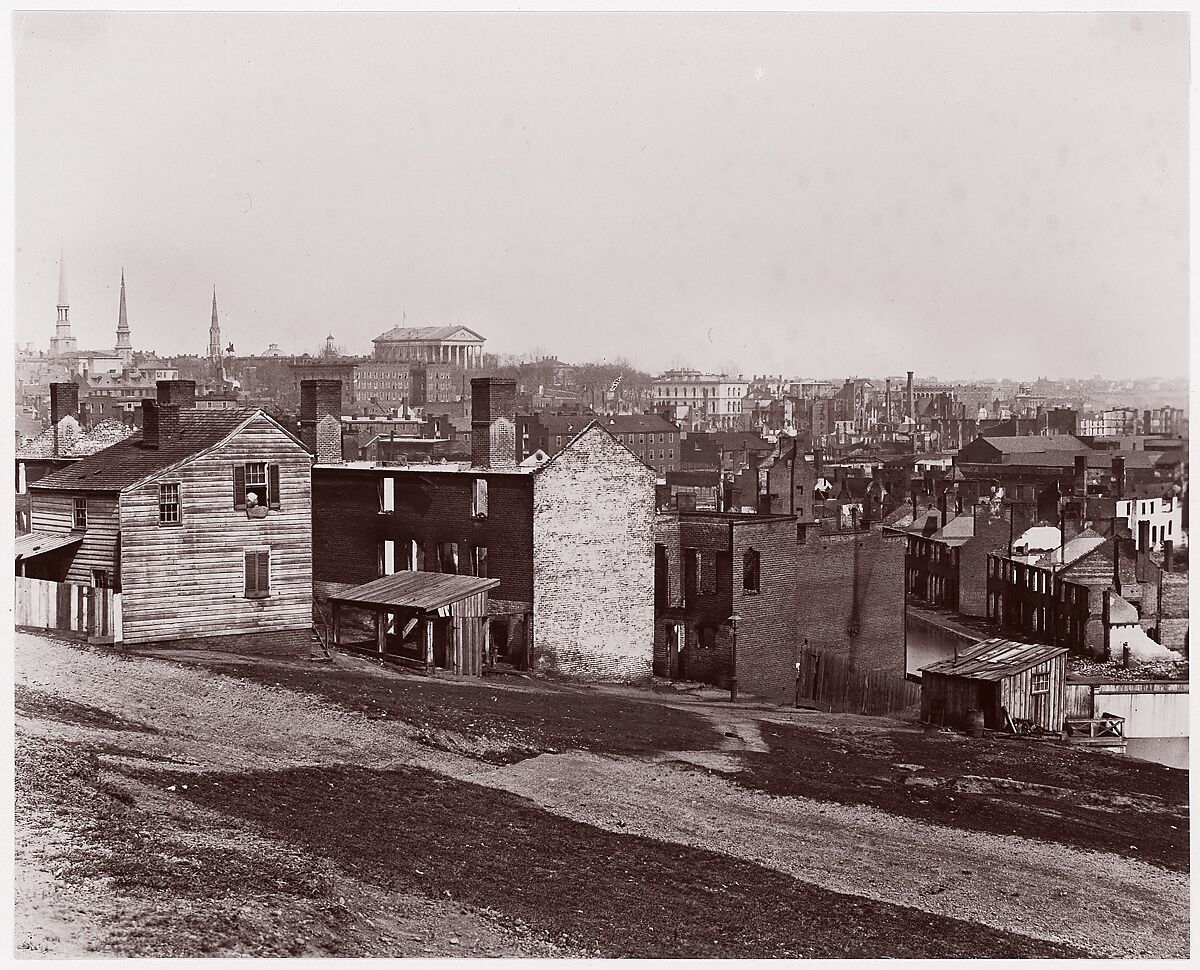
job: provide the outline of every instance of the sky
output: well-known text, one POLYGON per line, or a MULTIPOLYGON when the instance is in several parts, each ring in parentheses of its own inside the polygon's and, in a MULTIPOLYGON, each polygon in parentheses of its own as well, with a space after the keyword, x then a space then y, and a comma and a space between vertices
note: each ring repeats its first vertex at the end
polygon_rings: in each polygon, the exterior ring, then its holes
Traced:
POLYGON ((60 245, 65 252, 73 329, 81 348, 109 349, 115 341, 120 273, 125 271, 133 346, 162 353, 205 353, 215 284, 224 339, 240 353, 316 351, 330 332, 347 353, 370 353, 372 338, 395 326, 464 324, 485 336, 490 352, 554 354, 569 362, 626 358, 648 371, 684 366, 749 374, 977 376, 1185 376, 1188 356, 1189 23, 1185 14, 360 14, 56 12, 14 15, 16 340, 46 347, 53 333, 60 245))

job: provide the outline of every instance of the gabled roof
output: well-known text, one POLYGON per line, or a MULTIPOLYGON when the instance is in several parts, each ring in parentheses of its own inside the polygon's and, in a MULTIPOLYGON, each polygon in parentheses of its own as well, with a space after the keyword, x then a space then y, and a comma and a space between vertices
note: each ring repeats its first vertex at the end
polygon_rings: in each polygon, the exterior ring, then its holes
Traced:
POLYGON ((995 638, 980 642, 960 652, 957 660, 947 660, 923 667, 922 672, 940 674, 977 680, 996 681, 1031 668, 1068 652, 1067 648, 995 638))
POLYGON ((455 339, 485 341, 483 336, 464 326, 420 327, 404 327, 398 326, 374 338, 373 342, 385 341, 389 342, 402 341, 430 341, 455 339))
MULTIPOLYGON (((140 433, 30 484, 29 489, 58 489, 114 492, 127 488, 163 470, 217 446, 256 416, 260 415, 275 424, 264 412, 254 407, 220 410, 180 410, 180 433, 169 438, 158 448, 146 448, 140 433)), ((298 446, 303 447, 286 429, 280 428, 298 446)))

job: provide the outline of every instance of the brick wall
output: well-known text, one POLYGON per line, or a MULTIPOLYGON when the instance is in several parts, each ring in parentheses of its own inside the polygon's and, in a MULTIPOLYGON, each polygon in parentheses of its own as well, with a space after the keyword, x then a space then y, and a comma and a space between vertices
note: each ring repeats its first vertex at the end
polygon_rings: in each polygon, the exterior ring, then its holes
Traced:
POLYGON ((881 668, 897 672, 904 670, 904 538, 899 535, 884 536, 877 527, 867 532, 822 535, 798 547, 797 573, 799 638, 808 640, 809 649, 829 651, 867 669, 881 668))
POLYGON ((974 537, 958 548, 958 611, 966 615, 980 617, 987 617, 987 558, 990 553, 1003 551, 1008 548, 1010 525, 1008 518, 1001 510, 993 511, 987 506, 980 506, 975 510, 974 537))
POLYGON ((794 691, 797 650, 797 564, 796 519, 790 517, 760 521, 740 520, 733 525, 732 586, 732 610, 740 617, 737 627, 737 673, 740 690, 771 698, 791 697, 794 691), (745 591, 743 568, 745 552, 752 549, 759 553, 759 593, 745 591))
POLYGON ((540 670, 599 679, 635 680, 650 676, 654 637, 654 570, 655 478, 653 473, 599 425, 588 430, 533 477, 534 666, 540 670))
POLYGON ((415 539, 423 543, 431 563, 436 542, 459 542, 460 571, 469 572, 470 546, 485 546, 488 551, 488 574, 501 582, 491 593, 490 606, 504 602, 533 603, 532 485, 529 475, 416 472, 381 467, 368 472, 321 468, 313 469, 313 548, 314 582, 361 584, 379 577, 379 543, 388 538, 402 542, 415 539), (472 485, 477 476, 488 479, 488 517, 482 520, 471 517, 472 485), (395 512, 380 514, 379 483, 384 474, 396 476, 395 512))

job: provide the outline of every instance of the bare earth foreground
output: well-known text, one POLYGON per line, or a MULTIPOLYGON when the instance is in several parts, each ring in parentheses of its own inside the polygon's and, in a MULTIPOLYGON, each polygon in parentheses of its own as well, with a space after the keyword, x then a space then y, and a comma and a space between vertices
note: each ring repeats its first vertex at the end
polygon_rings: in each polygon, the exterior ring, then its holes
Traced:
POLYGON ((313 663, 303 638, 210 641, 183 647, 119 652, 19 632, 16 637, 16 955, 232 956, 1187 957, 1189 949, 1187 772, 1043 743, 925 736, 911 723, 729 704, 670 689, 589 688, 513 678, 469 683, 424 679, 340 655, 332 664, 313 663))

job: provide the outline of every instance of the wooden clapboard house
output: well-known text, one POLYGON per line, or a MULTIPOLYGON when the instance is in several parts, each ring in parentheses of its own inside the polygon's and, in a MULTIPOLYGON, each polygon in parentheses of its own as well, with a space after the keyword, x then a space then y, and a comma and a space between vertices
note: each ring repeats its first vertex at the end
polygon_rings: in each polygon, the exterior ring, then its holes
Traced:
POLYGON ((68 583, 106 586, 120 593, 119 640, 141 642, 309 627, 312 589, 310 456, 302 443, 260 409, 196 410, 192 382, 160 382, 158 401, 143 402, 143 432, 31 484, 31 523, 34 534, 72 538, 49 556, 25 564, 26 575, 68 583))

